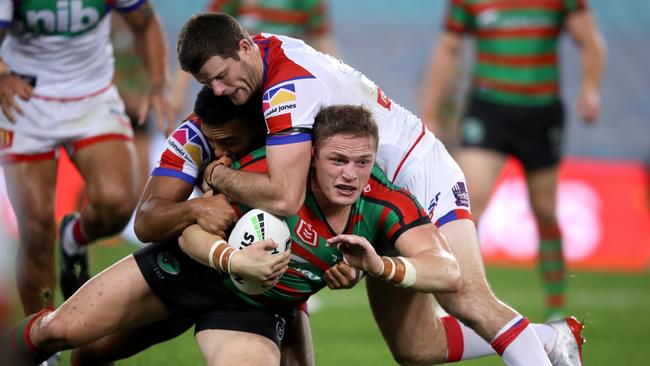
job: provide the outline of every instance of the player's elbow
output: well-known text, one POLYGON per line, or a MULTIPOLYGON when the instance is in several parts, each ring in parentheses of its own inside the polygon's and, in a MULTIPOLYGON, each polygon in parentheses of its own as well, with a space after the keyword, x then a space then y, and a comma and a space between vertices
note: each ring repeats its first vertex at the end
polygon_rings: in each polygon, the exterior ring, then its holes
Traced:
POLYGON ((273 213, 277 215, 284 216, 291 216, 296 215, 302 206, 305 198, 305 190, 294 190, 292 191, 286 191, 282 194, 279 195, 268 210, 273 213))

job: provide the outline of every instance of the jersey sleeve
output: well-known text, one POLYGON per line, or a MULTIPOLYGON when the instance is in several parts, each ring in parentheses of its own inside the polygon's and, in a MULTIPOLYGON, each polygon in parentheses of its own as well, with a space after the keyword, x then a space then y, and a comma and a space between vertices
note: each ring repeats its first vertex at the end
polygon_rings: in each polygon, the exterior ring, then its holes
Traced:
POLYGON ((115 9, 121 12, 130 12, 138 9, 139 8, 149 0, 118 0, 112 2, 115 9))
POLYGON ((151 175, 154 176, 165 176, 177 178, 187 182, 193 185, 197 183, 200 174, 207 164, 213 160, 210 146, 200 130, 200 123, 196 117, 192 117, 177 128, 166 140, 166 146, 158 162, 151 175))
POLYGON ((398 237, 404 232, 414 227, 431 223, 426 212, 420 205, 415 197, 406 190, 398 187, 390 183, 381 169, 375 166, 368 184, 364 190, 363 196, 365 200, 374 205, 379 212, 378 218, 379 230, 383 238, 394 244, 398 237))
POLYGON ((268 132, 267 141, 267 146, 293 143, 311 140, 311 132, 316 114, 325 103, 327 92, 320 81, 312 77, 306 77, 285 81, 270 88, 263 94, 263 110, 268 132))
POLYGON ((8 29, 10 26, 13 19, 14 7, 14 1, 6 0, 0 0, 0 29, 8 29))
POLYGON ((465 33, 472 30, 472 21, 471 12, 468 5, 466 4, 464 0, 451 0, 448 6, 445 22, 445 30, 454 33, 465 33))

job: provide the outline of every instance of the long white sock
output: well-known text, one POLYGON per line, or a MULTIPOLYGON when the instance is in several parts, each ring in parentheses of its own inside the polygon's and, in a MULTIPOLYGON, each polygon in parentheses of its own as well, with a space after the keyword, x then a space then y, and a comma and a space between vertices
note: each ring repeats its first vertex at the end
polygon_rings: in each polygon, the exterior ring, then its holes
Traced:
POLYGON ((540 340, 533 329, 530 325, 528 319, 519 315, 504 326, 497 334, 490 344, 508 366, 527 366, 536 365, 551 366, 550 361, 544 349, 540 340))
POLYGON ((80 217, 76 217, 67 224, 64 228, 62 234, 62 239, 61 237, 63 249, 68 255, 75 255, 81 253, 86 250, 86 245, 88 242, 85 237, 81 229, 80 217))
MULTIPOLYGON (((447 332, 448 353, 447 354, 447 362, 456 362, 462 360, 472 359, 496 354, 496 351, 492 348, 491 344, 486 341, 473 330, 451 316, 440 317, 447 332)), ((556 337, 556 332, 551 326, 544 324, 530 324, 542 343, 548 354, 553 348, 556 337)))

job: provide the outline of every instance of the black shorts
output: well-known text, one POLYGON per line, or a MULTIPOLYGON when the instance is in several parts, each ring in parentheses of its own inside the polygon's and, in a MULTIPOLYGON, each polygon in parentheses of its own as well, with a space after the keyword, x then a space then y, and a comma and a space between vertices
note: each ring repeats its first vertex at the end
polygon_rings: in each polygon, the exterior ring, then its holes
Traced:
POLYGON ((176 242, 151 244, 135 252, 134 257, 139 268, 151 289, 167 307, 172 316, 188 317, 194 319, 196 323, 195 332, 210 329, 221 329, 248 332, 264 336, 272 340, 280 347, 286 324, 292 322, 295 315, 295 308, 275 309, 257 307, 243 302, 224 282, 227 276, 195 261, 180 250, 176 242))
POLYGON ((462 146, 483 148, 511 155, 519 159, 527 171, 532 171, 558 164, 561 158, 564 122, 564 110, 562 104, 559 100, 549 106, 535 106, 531 107, 509 106, 486 101, 473 96, 466 115, 461 123, 462 146))

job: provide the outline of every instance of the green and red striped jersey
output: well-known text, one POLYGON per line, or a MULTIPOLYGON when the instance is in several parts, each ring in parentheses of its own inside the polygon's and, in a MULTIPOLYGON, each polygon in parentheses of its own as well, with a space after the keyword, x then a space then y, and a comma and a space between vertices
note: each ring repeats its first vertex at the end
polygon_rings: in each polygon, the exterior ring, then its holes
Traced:
MULTIPOLYGON (((237 290, 228 277, 225 284, 247 303, 257 306, 284 307, 303 303, 311 295, 325 286, 323 275, 328 268, 342 259, 340 251, 334 246, 327 245, 326 240, 338 234, 329 225, 312 194, 308 189, 305 201, 297 215, 285 218, 292 234, 292 255, 289 268, 273 288, 260 295, 248 295, 237 290)), ((374 246, 379 254, 387 248, 379 246, 387 244, 392 247, 396 239, 405 231, 417 226, 431 223, 424 210, 410 193, 393 185, 379 168, 375 165, 368 184, 359 199, 353 205, 343 234, 352 234, 364 237, 374 246)), ((232 168, 261 173, 267 172, 266 149, 262 147, 234 164, 232 168)), ((242 205, 234 205, 241 215, 251 208, 242 205)))
POLYGON ((445 28, 449 32, 473 34, 476 40, 476 60, 473 81, 474 94, 479 98, 503 104, 516 105, 545 105, 555 102, 559 97, 559 77, 557 47, 559 36, 564 26, 566 16, 571 12, 586 9, 586 0, 452 0, 448 11, 445 28))
POLYGON ((322 0, 212 0, 208 5, 208 10, 214 12, 224 12, 236 18, 249 33, 254 34, 264 32, 284 35, 301 38, 317 36, 321 35, 328 31, 328 23, 326 5, 322 0))

